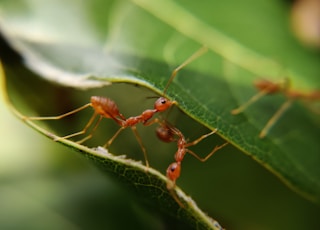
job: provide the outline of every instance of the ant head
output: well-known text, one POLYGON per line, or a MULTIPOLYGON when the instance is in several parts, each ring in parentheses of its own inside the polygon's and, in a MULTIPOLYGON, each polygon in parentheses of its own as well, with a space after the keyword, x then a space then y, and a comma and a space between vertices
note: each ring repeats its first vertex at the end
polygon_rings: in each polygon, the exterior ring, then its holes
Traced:
POLYGON ((174 103, 175 105, 175 101, 172 101, 164 97, 159 97, 161 98, 158 98, 154 104, 154 109, 155 109, 160 112, 164 111, 171 107, 174 103))
POLYGON ((173 162, 175 163, 170 164, 166 172, 167 177, 171 180, 174 181, 178 178, 179 178, 181 169, 181 164, 177 162, 173 162))

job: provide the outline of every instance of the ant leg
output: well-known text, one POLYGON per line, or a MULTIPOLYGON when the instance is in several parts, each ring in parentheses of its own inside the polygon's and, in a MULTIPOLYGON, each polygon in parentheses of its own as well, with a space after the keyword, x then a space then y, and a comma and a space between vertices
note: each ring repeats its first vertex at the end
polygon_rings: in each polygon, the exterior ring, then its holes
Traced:
POLYGON ((268 94, 268 91, 264 90, 259 92, 253 96, 245 103, 239 107, 235 109, 234 108, 231 112, 231 114, 236 115, 242 112, 249 106, 258 100, 265 95, 268 94))
POLYGON ((188 147, 193 146, 197 144, 204 139, 213 134, 216 133, 218 129, 214 129, 213 131, 207 134, 205 134, 201 136, 197 139, 193 141, 186 144, 185 143, 185 147, 188 147))
MULTIPOLYGON (((84 138, 76 142, 79 144, 80 144, 86 141, 91 138, 92 138, 93 135, 97 128, 103 117, 101 116, 100 115, 98 120, 91 131, 87 136, 87 137, 84 138)), ((84 134, 89 126, 87 125, 84 130, 84 134)))
POLYGON ((118 130, 110 140, 109 138, 109 141, 102 147, 107 148, 108 148, 116 138, 121 132, 122 131, 127 127, 122 127, 124 126, 120 127, 120 129, 118 129, 118 130))
POLYGON ((290 107, 293 101, 294 100, 287 100, 287 101, 283 103, 276 113, 272 116, 265 126, 261 131, 259 135, 260 138, 264 138, 272 127, 286 110, 290 107))
POLYGON ((169 185, 167 185, 169 191, 171 195, 181 208, 182 208, 186 207, 184 205, 179 198, 177 194, 177 192, 176 194, 174 190, 175 184, 175 182, 169 181, 173 183, 169 185), (171 187, 168 187, 169 186, 171 187))
POLYGON ((80 107, 76 109, 61 115, 56 116, 40 117, 25 117, 22 119, 27 120, 58 120, 73 114, 78 112, 90 106, 92 106, 92 104, 90 103, 86 104, 85 105, 80 107))
POLYGON ((143 123, 144 126, 149 126, 155 123, 161 124, 161 121, 157 118, 154 119, 150 121, 145 122, 147 123, 143 123))
POLYGON ((210 158, 214 153, 228 144, 228 142, 225 143, 221 145, 217 146, 215 146, 215 147, 206 157, 202 158, 197 155, 197 154, 192 151, 188 149, 185 150, 197 159, 202 162, 204 162, 210 158))
POLYGON ((141 148, 143 152, 145 160, 146 166, 148 169, 149 167, 149 163, 147 157, 147 153, 145 148, 142 142, 142 140, 138 132, 137 131, 136 126, 132 126, 131 128, 141 148))
POLYGON ((204 53, 208 51, 208 48, 205 46, 203 46, 194 53, 186 60, 180 65, 176 68, 174 69, 167 83, 167 84, 164 89, 163 94, 164 96, 167 89, 179 71, 187 65, 189 64, 196 59, 204 54, 204 53))
MULTIPOLYGON (((83 129, 83 130, 80 131, 66 136, 57 138, 55 141, 59 140, 60 139, 67 139, 83 134, 85 134, 87 130, 92 124, 97 115, 97 113, 94 113, 88 122, 83 129)), ((81 141, 80 143, 82 143, 81 141)))

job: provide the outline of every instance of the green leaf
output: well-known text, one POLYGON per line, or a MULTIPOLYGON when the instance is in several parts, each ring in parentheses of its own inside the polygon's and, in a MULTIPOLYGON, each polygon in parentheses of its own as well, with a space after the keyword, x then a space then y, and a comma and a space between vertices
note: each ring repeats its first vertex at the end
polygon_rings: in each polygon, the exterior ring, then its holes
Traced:
MULTIPOLYGON (((109 153, 106 149, 101 147, 93 148, 89 148, 66 139, 62 139, 49 131, 29 120, 25 120, 26 117, 13 107, 7 95, 4 95, 8 105, 16 116, 25 121, 30 126, 39 132, 59 143, 59 142, 80 153, 92 161, 105 172, 123 182, 132 190, 143 197, 148 197, 148 203, 149 203, 156 207, 166 211, 168 215, 173 216, 178 219, 191 228, 206 229, 222 229, 218 222, 209 217, 198 208, 195 202, 176 186, 171 192, 167 188, 167 178, 157 171, 142 164, 141 162, 128 159, 124 155, 116 156, 109 153), (178 199, 182 206, 175 200, 178 199)), ((1 66, 1 71, 2 87, 5 93, 4 73, 1 66)))
MULTIPOLYGON (((112 82, 124 82, 142 85, 160 94, 165 86, 173 68, 179 65, 204 43, 210 51, 182 70, 167 91, 168 97, 177 101, 179 109, 198 122, 210 129, 218 128, 221 136, 242 151, 250 156, 276 175, 287 185, 314 202, 319 203, 320 199, 319 136, 319 116, 312 113, 301 104, 295 103, 273 128, 265 139, 259 139, 258 134, 265 124, 286 98, 280 96, 268 97, 251 106, 242 115, 232 116, 230 111, 242 104, 256 93, 252 85, 254 79, 262 77, 275 81, 288 75, 294 89, 308 91, 320 88, 319 75, 320 71, 318 54, 301 46, 291 34, 288 24, 288 6, 276 1, 257 2, 248 0, 235 3, 230 1, 216 2, 212 5, 205 1, 198 3, 186 1, 160 1, 135 0, 130 2, 110 1, 103 7, 96 1, 74 5, 72 1, 65 3, 56 21, 51 19, 56 12, 44 4, 28 8, 15 8, 17 13, 8 10, 3 12, 1 18, 4 34, 18 53, 23 56, 27 66, 42 77, 59 84, 76 88, 102 87, 112 82), (28 23, 34 25, 35 31, 30 32, 28 23)), ((63 3, 56 1, 56 7, 63 3)), ((126 114, 137 114, 130 111, 126 114)))

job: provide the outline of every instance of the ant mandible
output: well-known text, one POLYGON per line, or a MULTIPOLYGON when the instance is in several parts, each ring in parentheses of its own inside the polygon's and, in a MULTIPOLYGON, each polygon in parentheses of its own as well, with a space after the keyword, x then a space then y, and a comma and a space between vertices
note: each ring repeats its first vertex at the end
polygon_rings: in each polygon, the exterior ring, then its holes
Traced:
POLYGON ((171 163, 167 169, 166 175, 169 180, 167 184, 168 190, 172 190, 176 184, 176 180, 180 177, 181 169, 181 163, 183 160, 185 155, 188 153, 190 154, 200 161, 203 162, 207 161, 214 153, 228 144, 228 142, 221 145, 215 146, 213 150, 204 158, 199 157, 196 153, 187 148, 193 146, 197 144, 204 139, 213 134, 217 132, 218 129, 215 129, 209 133, 203 135, 191 142, 187 142, 183 134, 180 130, 169 123, 165 121, 162 121, 157 123, 161 124, 157 127, 156 132, 157 135, 160 140, 166 142, 177 142, 178 151, 175 154, 175 162, 171 163))
POLYGON ((268 133, 272 127, 292 104, 294 101, 301 100, 305 102, 320 101, 320 90, 316 90, 308 92, 303 92, 295 90, 290 89, 290 83, 288 78, 286 78, 280 82, 273 82, 263 79, 258 80, 254 82, 254 86, 258 89, 259 92, 253 96, 245 103, 236 109, 235 109, 230 112, 234 115, 238 114, 242 112, 249 106, 265 95, 282 94, 286 97, 286 100, 269 120, 261 131, 259 135, 260 138, 264 138, 268 133))
POLYGON ((117 105, 114 101, 109 98, 98 96, 92 96, 90 102, 76 109, 64 114, 58 116, 40 117, 25 117, 24 120, 58 120, 78 112, 89 107, 93 107, 94 113, 85 126, 81 131, 62 137, 60 139, 68 139, 79 135, 86 134, 87 130, 91 127, 97 116, 100 116, 89 134, 78 142, 76 142, 80 144, 92 137, 100 122, 104 118, 108 118, 113 120, 121 127, 106 143, 103 147, 109 147, 122 130, 130 126, 143 152, 147 168, 149 165, 146 150, 138 133, 136 129, 136 124, 141 123, 146 126, 151 125, 157 121, 150 120, 156 113, 165 111, 173 105, 178 103, 169 99, 164 96, 169 86, 179 71, 191 62, 202 55, 207 51, 207 48, 203 46, 193 54, 173 71, 163 91, 162 96, 157 99, 154 104, 154 108, 143 111, 140 115, 127 118, 127 119, 120 113, 117 105))

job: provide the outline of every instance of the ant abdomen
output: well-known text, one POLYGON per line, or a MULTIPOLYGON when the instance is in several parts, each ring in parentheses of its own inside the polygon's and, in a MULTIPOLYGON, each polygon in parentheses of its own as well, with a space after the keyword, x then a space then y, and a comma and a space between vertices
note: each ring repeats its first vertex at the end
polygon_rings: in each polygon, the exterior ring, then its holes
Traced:
POLYGON ((125 117, 120 113, 118 108, 115 102, 109 98, 98 96, 92 96, 91 99, 91 104, 97 114, 104 116, 106 118, 115 118, 119 117, 124 120, 125 120, 125 117))
POLYGON ((156 134, 159 139, 164 142, 170 143, 171 142, 176 141, 176 137, 175 139, 174 134, 170 128, 164 125, 160 125, 156 130, 156 134))

